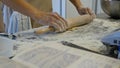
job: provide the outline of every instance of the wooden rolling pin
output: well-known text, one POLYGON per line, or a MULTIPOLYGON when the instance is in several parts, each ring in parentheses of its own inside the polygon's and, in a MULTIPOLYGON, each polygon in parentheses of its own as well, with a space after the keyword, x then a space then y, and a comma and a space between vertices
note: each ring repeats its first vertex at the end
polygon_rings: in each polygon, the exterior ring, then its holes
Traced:
MULTIPOLYGON (((81 16, 80 16, 72 18, 66 20, 68 23, 68 29, 79 26, 84 25, 91 22, 92 20, 93 22, 94 16, 87 15, 83 15, 81 16)), ((43 29, 39 29, 35 30, 36 35, 37 34, 41 34, 49 32, 53 31, 52 32, 54 31, 54 28, 50 27, 47 27, 43 29)))

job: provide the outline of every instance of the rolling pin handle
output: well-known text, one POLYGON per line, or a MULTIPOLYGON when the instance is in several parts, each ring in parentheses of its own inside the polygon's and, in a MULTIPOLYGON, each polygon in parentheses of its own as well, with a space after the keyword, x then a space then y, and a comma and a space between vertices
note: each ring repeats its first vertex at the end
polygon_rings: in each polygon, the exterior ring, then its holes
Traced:
POLYGON ((35 30, 35 32, 33 33, 37 34, 41 34, 49 32, 54 32, 56 30, 52 27, 50 26, 48 27, 43 29, 39 29, 35 30))

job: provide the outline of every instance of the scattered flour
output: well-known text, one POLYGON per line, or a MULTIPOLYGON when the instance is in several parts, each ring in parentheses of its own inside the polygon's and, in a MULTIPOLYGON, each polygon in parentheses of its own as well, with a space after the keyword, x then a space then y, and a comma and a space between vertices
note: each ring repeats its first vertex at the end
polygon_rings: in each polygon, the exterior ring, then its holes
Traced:
POLYGON ((67 31, 63 33, 56 34, 54 33, 50 33, 39 35, 32 34, 32 35, 27 36, 23 36, 17 39, 17 41, 19 41, 19 43, 17 42, 15 43, 19 44, 19 46, 17 50, 16 48, 16 51, 17 53, 22 51, 23 50, 27 48, 31 48, 39 45, 42 45, 42 43, 52 42, 54 41, 58 42, 63 41, 68 41, 78 45, 81 46, 94 50, 100 52, 104 50, 105 50, 105 46, 102 44, 100 40, 106 35, 110 33, 119 28, 120 28, 120 21, 114 22, 116 21, 99 19, 95 19, 92 23, 79 27, 76 27, 67 31))

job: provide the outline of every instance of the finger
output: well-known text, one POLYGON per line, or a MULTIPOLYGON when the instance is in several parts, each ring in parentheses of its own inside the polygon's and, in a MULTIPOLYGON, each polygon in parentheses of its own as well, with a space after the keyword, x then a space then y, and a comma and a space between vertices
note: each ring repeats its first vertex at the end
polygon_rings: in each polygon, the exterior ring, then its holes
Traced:
POLYGON ((62 32, 66 30, 66 29, 62 22, 58 20, 58 23, 60 23, 62 27, 61 26, 61 31, 59 32, 62 32))
POLYGON ((65 30, 63 23, 59 20, 55 19, 52 15, 51 19, 52 17, 54 19, 52 23, 53 24, 57 25, 58 26, 60 27, 56 28, 58 27, 55 28, 60 30, 57 31, 61 32, 65 30))
POLYGON ((66 20, 60 16, 58 15, 60 14, 56 13, 54 14, 57 19, 62 23, 64 29, 65 27, 65 30, 68 26, 68 24, 66 20))
POLYGON ((54 15, 57 20, 57 23, 59 23, 62 29, 62 30, 66 28, 65 24, 64 26, 64 21, 62 21, 60 17, 56 12, 54 15))
POLYGON ((78 12, 80 13, 78 14, 82 15, 86 14, 84 10, 82 10, 78 12))
MULTIPOLYGON (((57 17, 60 17, 61 21, 63 21, 66 27, 68 27, 68 23, 67 22, 63 17, 59 16, 57 17)), ((58 14, 57 13, 57 15, 58 15, 58 14)))
POLYGON ((79 10, 81 13, 81 15, 88 14, 88 12, 86 8, 82 8, 79 10))
POLYGON ((61 32, 62 31, 61 27, 57 24, 58 23, 52 22, 51 26, 55 28, 55 32, 61 32))
POLYGON ((61 29, 60 32, 64 31, 65 29, 65 28, 62 22, 58 20, 57 20, 56 24, 58 24, 61 29))
POLYGON ((67 30, 68 26, 68 25, 67 21, 62 18, 63 17, 58 16, 60 20, 60 22, 63 27, 63 31, 67 30))
POLYGON ((85 7, 85 14, 89 14, 87 7, 86 9, 85 7))
POLYGON ((61 29, 60 32, 64 31, 66 29, 63 23, 64 22, 59 21, 61 20, 56 20, 55 23, 58 24, 61 29))
POLYGON ((47 25, 52 26, 56 29, 55 30, 59 32, 63 30, 61 24, 59 23, 57 23, 57 19, 52 16, 49 14, 45 15, 47 16, 43 16, 41 19, 43 20, 39 20, 42 22, 42 25, 47 25))
POLYGON ((86 12, 84 8, 83 8, 79 10, 80 15, 82 15, 86 14, 86 12))
POLYGON ((57 19, 52 16, 48 15, 50 16, 47 18, 46 17, 47 23, 47 25, 52 26, 54 27, 56 31, 61 31, 62 29, 61 30, 61 26, 57 21, 57 19))
POLYGON ((91 15, 93 14, 91 9, 87 8, 87 10, 90 16, 91 15))
MULTIPOLYGON (((62 27, 61 23, 57 21, 57 20, 53 15, 49 15, 48 21, 48 25, 53 26, 53 27, 55 26, 59 26, 57 27, 59 28, 55 27, 56 30, 58 29, 62 29, 57 31, 59 31, 63 30, 62 27)), ((46 18, 46 20, 47 20, 47 19, 46 18)))
POLYGON ((93 19, 97 17, 96 16, 94 12, 92 12, 92 10, 88 8, 88 11, 90 15, 91 15, 93 19))
POLYGON ((62 29, 61 32, 66 30, 67 27, 66 26, 63 21, 60 21, 59 18, 59 14, 58 17, 55 13, 54 16, 57 20, 56 21, 56 22, 61 28, 62 29))

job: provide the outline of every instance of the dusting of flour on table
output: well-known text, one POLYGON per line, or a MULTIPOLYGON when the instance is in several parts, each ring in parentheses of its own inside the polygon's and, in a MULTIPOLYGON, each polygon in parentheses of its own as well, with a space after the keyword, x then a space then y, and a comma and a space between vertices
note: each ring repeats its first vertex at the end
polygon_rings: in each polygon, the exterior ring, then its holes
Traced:
MULTIPOLYGON (((27 36, 23 36, 17 39, 17 41, 19 41, 23 43, 27 43, 25 42, 29 43, 28 42, 33 44, 33 48, 34 46, 35 45, 42 45, 42 43, 53 42, 53 41, 57 42, 64 41, 68 41, 81 46, 94 50, 99 52, 103 50, 105 50, 104 46, 101 42, 100 40, 106 35, 110 33, 119 28, 120 28, 120 21, 115 22, 114 20, 114 22, 107 20, 99 19, 95 19, 92 23, 79 27, 72 28, 72 29, 63 33, 56 34, 54 33, 50 33, 39 35, 35 35, 35 34, 27 36)), ((23 45, 19 46, 17 50, 19 51, 17 52, 19 52, 26 48, 31 48, 32 44, 31 46, 25 44, 21 44, 23 45)), ((19 44, 21 43, 16 43, 19 44)))

